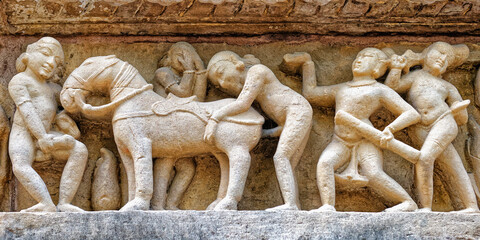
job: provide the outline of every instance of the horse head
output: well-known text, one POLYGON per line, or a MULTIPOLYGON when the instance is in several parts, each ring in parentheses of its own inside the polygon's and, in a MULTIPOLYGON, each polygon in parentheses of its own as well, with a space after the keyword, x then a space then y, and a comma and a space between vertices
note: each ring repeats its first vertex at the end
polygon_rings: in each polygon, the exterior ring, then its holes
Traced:
POLYGON ((115 69, 118 62, 123 62, 114 55, 107 56, 91 57, 86 60, 68 76, 64 84, 60 96, 61 103, 65 110, 71 113, 76 113, 80 112, 87 116, 95 118, 97 116, 105 115, 105 111, 100 115, 98 107, 94 107, 86 103, 84 99, 93 93, 107 94, 109 90, 111 83, 115 77, 115 69))

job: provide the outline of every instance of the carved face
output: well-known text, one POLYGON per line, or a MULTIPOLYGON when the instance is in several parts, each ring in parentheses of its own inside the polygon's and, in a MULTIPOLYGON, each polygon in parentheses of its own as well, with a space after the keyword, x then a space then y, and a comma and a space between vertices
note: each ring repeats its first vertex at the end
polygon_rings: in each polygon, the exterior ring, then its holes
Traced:
POLYGON ((47 44, 42 45, 35 51, 28 53, 28 60, 27 67, 39 77, 45 80, 50 78, 54 75, 59 62, 60 58, 54 54, 54 48, 55 46, 47 44))
POLYGON ((437 74, 441 74, 445 72, 448 66, 447 54, 441 52, 436 49, 431 49, 427 54, 424 61, 424 66, 430 70, 436 72, 437 74))
POLYGON ((239 67, 239 64, 235 64, 230 61, 221 61, 216 68, 216 72, 215 76, 218 83, 221 88, 230 94, 235 95, 239 95, 243 87, 244 78, 243 80, 244 72, 244 68, 239 67))
POLYGON ((358 54, 352 65, 352 70, 355 76, 359 76, 372 75, 375 69, 378 60, 376 54, 372 51, 363 51, 358 54))

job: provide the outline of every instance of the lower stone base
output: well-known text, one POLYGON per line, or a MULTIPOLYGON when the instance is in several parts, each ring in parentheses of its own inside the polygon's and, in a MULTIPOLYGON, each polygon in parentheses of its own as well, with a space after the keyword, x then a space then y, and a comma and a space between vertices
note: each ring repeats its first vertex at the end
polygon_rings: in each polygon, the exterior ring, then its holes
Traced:
POLYGON ((27 239, 174 239, 380 239, 454 238, 464 238, 469 239, 480 238, 480 214, 436 213, 356 213, 352 212, 318 213, 303 211, 291 212, 235 211, 216 212, 210 211, 176 211, 118 212, 63 213, 0 213, 0 239, 22 238, 27 239))

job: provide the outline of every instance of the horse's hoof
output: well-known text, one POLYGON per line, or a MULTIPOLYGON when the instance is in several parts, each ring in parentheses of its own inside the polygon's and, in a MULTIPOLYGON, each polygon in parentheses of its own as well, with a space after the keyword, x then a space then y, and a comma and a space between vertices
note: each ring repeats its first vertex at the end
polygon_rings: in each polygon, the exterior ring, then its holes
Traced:
POLYGON ((215 211, 232 210, 237 210, 237 200, 236 202, 233 198, 229 198, 225 197, 227 198, 222 199, 214 208, 215 211))
POLYGON ((395 206, 385 209, 384 212, 408 212, 417 210, 418 208, 416 203, 412 201, 405 201, 395 206))
POLYGON ((151 201, 144 200, 139 198, 135 198, 135 199, 129 202, 119 210, 122 211, 144 211, 149 210, 150 202, 151 201))
POLYGON ((222 199, 223 198, 218 198, 209 205, 206 210, 214 210, 215 208, 222 199))

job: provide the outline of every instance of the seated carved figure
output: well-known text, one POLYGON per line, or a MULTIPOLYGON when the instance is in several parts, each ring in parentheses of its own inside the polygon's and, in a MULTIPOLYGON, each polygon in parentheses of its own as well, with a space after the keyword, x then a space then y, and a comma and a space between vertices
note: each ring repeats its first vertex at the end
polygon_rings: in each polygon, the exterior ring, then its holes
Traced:
POLYGON ((457 190, 465 208, 463 212, 477 212, 478 208, 476 198, 468 176, 461 159, 451 142, 456 138, 458 131, 458 126, 466 123, 468 119, 467 107, 469 100, 463 101, 461 96, 455 87, 450 83, 442 79, 441 75, 446 72, 447 68, 457 66, 464 62, 468 56, 469 52, 467 45, 452 45, 442 42, 436 42, 428 47, 420 54, 415 54, 411 51, 407 51, 402 57, 394 56, 404 63, 392 71, 385 83, 399 93, 406 93, 407 101, 421 114, 421 122, 408 129, 414 143, 421 148, 419 161, 415 166, 416 187, 421 205, 423 211, 431 211, 433 196, 433 179, 434 163, 445 173, 453 189, 457 190), (408 72, 408 67, 418 63, 422 63, 422 69, 415 70, 401 77, 402 67, 408 72))
POLYGON ((75 123, 66 113, 57 114, 57 106, 59 86, 49 81, 59 73, 64 57, 62 48, 59 42, 49 37, 45 37, 29 45, 26 52, 18 58, 16 67, 19 73, 13 77, 9 84, 9 92, 17 107, 10 136, 9 152, 13 167, 13 172, 19 181, 39 204, 22 211, 56 211, 56 207, 52 200, 45 184, 39 175, 32 167, 33 162, 40 158, 68 159, 62 174, 59 191, 58 211, 84 211, 70 204, 74 197, 82 178, 87 161, 88 153, 85 145, 76 140, 80 135, 75 123), (55 122, 55 129, 51 128, 55 122))
MULTIPOLYGON (((206 75, 206 70, 203 62, 194 49, 189 43, 183 42, 173 44, 159 63, 160 68, 156 70, 153 82, 155 92, 165 97, 170 93, 180 97, 186 97, 195 96, 198 101, 204 101, 206 93, 207 82, 206 75)), ((157 210, 167 209, 172 210, 178 210, 178 205, 182 196, 187 189, 195 173, 195 164, 193 158, 172 159, 158 158, 154 164, 154 194, 152 200, 152 209, 157 210), (167 167, 173 170, 164 177, 159 169, 167 167), (168 195, 166 196, 160 193, 165 193, 171 174, 175 174, 168 190, 168 195), (175 171, 172 169, 175 164, 175 171)), ((221 166, 228 166, 228 161, 224 162, 219 159, 221 166)))
POLYGON ((309 54, 305 53, 285 54, 283 64, 286 69, 294 70, 300 67, 303 77, 303 86, 302 93, 313 105, 329 107, 334 105, 336 110, 334 133, 333 139, 320 156, 317 167, 317 183, 323 205, 317 211, 335 211, 335 178, 334 171, 350 161, 350 166, 338 177, 349 179, 351 183, 362 182, 386 199, 400 204, 385 210, 389 211, 412 211, 417 209, 417 205, 403 188, 382 170, 383 161, 382 150, 377 146, 387 147, 414 162, 417 155, 414 149, 393 139, 393 133, 419 121, 419 114, 393 90, 375 80, 384 74, 387 68, 387 54, 375 48, 367 48, 359 52, 352 65, 353 80, 348 82, 329 86, 317 86, 314 64, 309 54), (398 117, 381 132, 373 127, 369 117, 383 106, 398 117), (357 174, 357 163, 361 168, 361 172, 364 176, 357 174))
POLYGON ((212 57, 208 65, 208 74, 209 80, 223 91, 238 97, 235 101, 212 113, 206 129, 205 138, 209 142, 214 141, 217 124, 225 118, 247 111, 254 101, 258 102, 265 113, 277 123, 278 127, 264 133, 263 135, 280 136, 276 152, 273 158, 277 177, 285 204, 268 210, 299 210, 300 206, 297 187, 294 174, 294 170, 300 159, 309 137, 312 119, 312 108, 305 98, 280 82, 269 68, 259 63, 259 60, 250 55, 243 58, 230 51, 222 51, 212 57))

